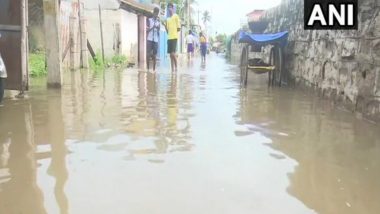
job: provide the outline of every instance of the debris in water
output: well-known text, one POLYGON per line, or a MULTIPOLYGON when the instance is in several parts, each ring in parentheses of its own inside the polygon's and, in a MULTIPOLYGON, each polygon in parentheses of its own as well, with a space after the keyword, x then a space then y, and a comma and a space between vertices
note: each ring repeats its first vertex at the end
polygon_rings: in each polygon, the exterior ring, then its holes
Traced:
POLYGON ((287 158, 283 155, 271 153, 270 156, 271 156, 279 160, 285 159, 287 158))
POLYGON ((286 133, 281 132, 277 133, 281 136, 290 136, 286 133))
POLYGON ((235 131, 235 136, 241 137, 242 136, 246 136, 251 135, 254 133, 251 131, 235 131))

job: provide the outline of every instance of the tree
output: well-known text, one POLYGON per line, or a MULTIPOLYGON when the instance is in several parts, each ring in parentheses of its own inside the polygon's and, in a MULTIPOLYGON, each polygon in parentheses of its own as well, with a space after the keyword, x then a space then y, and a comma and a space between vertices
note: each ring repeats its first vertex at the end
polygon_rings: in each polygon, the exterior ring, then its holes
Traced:
POLYGON ((193 22, 193 18, 192 18, 195 12, 195 10, 193 6, 194 4, 198 4, 197 1, 193 0, 183 0, 184 2, 184 11, 186 11, 185 14, 187 14, 190 24, 189 22, 190 25, 195 22, 193 22), (187 9, 189 9, 188 13, 187 10, 187 9))
POLYGON ((212 37, 210 37, 209 40, 210 45, 213 46, 213 45, 215 41, 216 40, 212 37))
POLYGON ((203 12, 202 19, 203 22, 205 27, 206 27, 207 23, 211 21, 211 17, 209 11, 207 11, 207 10, 203 12))
MULTIPOLYGON (((194 4, 198 4, 196 0, 171 0, 168 2, 170 2, 176 5, 176 13, 182 18, 180 19, 185 19, 186 16, 190 16, 190 20, 192 19, 191 16, 191 15, 195 13, 195 11, 193 7, 194 4), (187 7, 189 3, 190 13, 191 14, 187 14, 187 7)), ((165 3, 165 4, 169 1, 165 0, 160 0, 161 3, 165 3)))
POLYGON ((221 42, 219 43, 224 43, 226 41, 227 37, 227 35, 225 34, 220 34, 216 36, 216 41, 221 42))
POLYGON ((171 1, 164 0, 160 0, 161 3, 164 3, 166 9, 167 3, 169 3, 169 2, 174 4, 175 6, 176 4, 176 12, 182 19, 184 14, 184 10, 185 2, 187 0, 169 0, 171 1))

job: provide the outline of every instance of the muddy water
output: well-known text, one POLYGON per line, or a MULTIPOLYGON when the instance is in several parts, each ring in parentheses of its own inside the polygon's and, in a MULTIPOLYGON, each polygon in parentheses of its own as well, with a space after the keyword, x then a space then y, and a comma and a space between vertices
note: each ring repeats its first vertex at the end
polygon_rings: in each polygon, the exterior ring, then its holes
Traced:
POLYGON ((19 213, 121 213, 152 213, 179 214, 208 213, 380 213, 380 127, 355 118, 351 113, 335 109, 327 102, 301 91, 287 88, 277 89, 267 89, 264 76, 251 77, 247 90, 240 90, 237 67, 226 64, 222 58, 213 55, 206 66, 201 66, 199 61, 182 64, 182 69, 176 74, 171 74, 168 69, 162 69, 155 74, 131 70, 100 73, 67 73, 62 91, 44 89, 44 80, 35 80, 28 99, 22 100, 5 100, 5 107, 0 107, 0 213, 8 214, 19 213))

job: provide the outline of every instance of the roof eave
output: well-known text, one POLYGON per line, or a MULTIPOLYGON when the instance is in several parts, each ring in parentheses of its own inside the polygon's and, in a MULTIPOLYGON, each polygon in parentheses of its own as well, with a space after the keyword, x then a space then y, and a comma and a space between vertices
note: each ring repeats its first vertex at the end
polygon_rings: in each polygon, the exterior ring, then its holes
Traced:
POLYGON ((120 8, 129 12, 139 15, 147 16, 148 17, 153 15, 153 12, 154 6, 137 2, 132 0, 120 0, 120 8))

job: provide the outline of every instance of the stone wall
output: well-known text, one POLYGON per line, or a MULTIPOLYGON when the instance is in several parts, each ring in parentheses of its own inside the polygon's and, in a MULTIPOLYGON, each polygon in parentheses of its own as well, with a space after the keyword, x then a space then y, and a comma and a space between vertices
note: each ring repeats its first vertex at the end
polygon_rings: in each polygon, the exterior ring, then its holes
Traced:
MULTIPOLYGON (((284 0, 278 7, 268 10, 263 18, 269 22, 266 32, 270 32, 289 31, 289 44, 286 51, 286 56, 285 60, 286 68, 295 83, 310 86, 318 90, 322 95, 330 98, 338 103, 342 103, 351 110, 360 113, 367 118, 376 121, 380 121, 380 13, 380 0, 359 0, 359 15, 358 20, 359 26, 359 30, 335 30, 312 31, 303 29, 303 4, 304 0, 284 0)), ((240 50, 235 49, 236 53, 240 50)))

